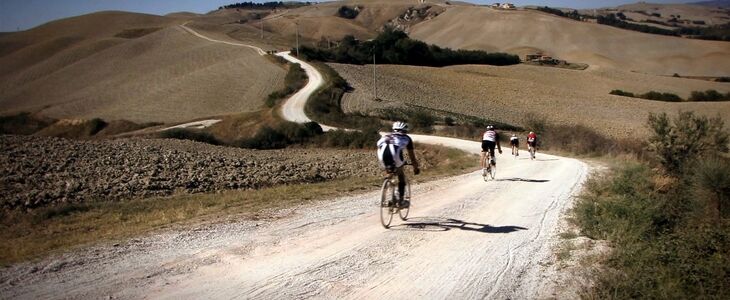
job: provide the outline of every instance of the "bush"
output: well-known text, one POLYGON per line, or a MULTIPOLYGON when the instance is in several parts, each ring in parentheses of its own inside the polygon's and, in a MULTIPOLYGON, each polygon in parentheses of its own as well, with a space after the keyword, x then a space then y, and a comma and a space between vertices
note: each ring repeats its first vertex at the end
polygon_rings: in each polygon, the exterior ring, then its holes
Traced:
POLYGON ((355 19, 359 13, 359 10, 346 6, 341 6, 338 10, 338 16, 347 19, 355 19))
POLYGON ((341 130, 336 130, 327 132, 314 141, 315 144, 320 146, 341 148, 362 149, 369 149, 373 148, 376 142, 380 137, 377 128, 370 127, 372 128, 365 128, 358 130, 349 131, 341 130))
POLYGON ((456 125, 455 124, 455 120, 451 117, 448 116, 444 118, 444 121, 445 125, 450 126, 456 125))
POLYGON ((700 91, 693 91, 690 96, 689 101, 730 101, 730 92, 726 94, 722 94, 715 90, 708 90, 704 92, 700 91))
POLYGON ((638 95, 630 92, 622 91, 624 90, 615 89, 610 92, 610 94, 614 95, 630 97, 639 98, 650 100, 662 101, 669 102, 679 102, 684 101, 682 98, 675 94, 671 93, 664 93, 653 91, 648 92, 644 94, 640 94, 638 95))
POLYGON ((591 298, 602 298, 618 299, 643 298, 655 299, 672 298, 685 299, 692 298, 727 299, 730 295, 730 281, 726 281, 730 268, 730 222, 722 219, 707 219, 696 211, 702 211, 705 202, 702 197, 697 197, 693 187, 684 184, 682 179, 665 184, 647 165, 633 162, 615 169, 610 176, 592 178, 586 183, 584 192, 579 198, 573 211, 576 222, 589 237, 610 240, 614 249, 605 261, 606 267, 615 271, 598 273, 594 287, 588 293, 591 298))
POLYGON ((300 48, 300 55, 307 60, 353 64, 368 64, 373 62, 373 55, 378 63, 387 64, 399 64, 437 67, 460 64, 514 65, 520 63, 519 56, 503 53, 489 53, 477 50, 454 50, 447 48, 442 48, 409 38, 406 33, 391 28, 387 28, 373 40, 362 42, 357 40, 352 36, 345 36, 336 48, 326 49, 304 46, 300 48))
POLYGON ((671 123, 666 113, 656 114, 650 114, 647 122, 652 134, 649 139, 650 149, 664 168, 672 174, 676 174, 685 171, 685 165, 692 159, 704 155, 710 154, 727 153, 729 139, 728 134, 724 129, 724 122, 719 116, 709 119, 703 116, 695 116, 693 112, 681 112, 671 123))
POLYGON ((624 29, 637 31, 646 33, 655 34, 667 35, 672 36, 677 36, 679 35, 676 31, 672 30, 664 29, 652 26, 630 23, 624 21, 619 18, 613 14, 609 14, 606 16, 597 16, 597 23, 607 25, 624 29))
POLYGON ((407 121, 412 127, 412 129, 428 133, 432 131, 432 126, 435 124, 436 118, 432 115, 426 111, 422 110, 414 110, 413 113, 408 116, 407 121))
POLYGON ((323 133, 322 128, 316 122, 309 122, 304 124, 300 124, 291 122, 285 122, 274 128, 267 126, 261 128, 253 137, 236 141, 235 145, 239 147, 253 149, 281 149, 293 144, 304 144, 308 142, 313 138, 323 133))
POLYGON ((31 114, 27 112, 22 112, 14 115, 0 116, 0 134, 5 134, 28 135, 35 133, 48 126, 56 122, 56 120, 31 114))
POLYGON ((725 158, 715 156, 699 160, 697 165, 694 170, 694 176, 692 180, 697 191, 697 198, 702 199, 708 199, 708 204, 716 214, 713 217, 717 219, 730 217, 730 162, 725 158))
POLYGON ((176 139, 185 140, 189 140, 206 143, 214 145, 220 145, 221 143, 210 133, 194 129, 175 128, 160 132, 159 136, 162 138, 176 139))
POLYGON ((634 94, 630 92, 627 92, 617 89, 610 91, 610 94, 614 95, 630 97, 635 97, 635 95, 634 94))
POLYGON ((719 77, 714 79, 715 82, 730 82, 730 77, 719 77))
POLYGON ((525 114, 523 121, 524 126, 527 131, 531 131, 541 133, 545 132, 548 124, 547 120, 545 117, 532 112, 528 112, 530 113, 525 114))
POLYGON ((285 85, 284 89, 272 92, 266 99, 265 103, 269 108, 273 107, 277 104, 279 100, 283 99, 301 89, 306 83, 308 78, 305 71, 304 71, 299 64, 289 64, 289 68, 287 74, 285 78, 285 85))
POLYGON ((680 102, 684 100, 676 94, 668 93, 663 93, 652 91, 649 92, 641 95, 639 97, 644 99, 661 101, 670 102, 680 102))

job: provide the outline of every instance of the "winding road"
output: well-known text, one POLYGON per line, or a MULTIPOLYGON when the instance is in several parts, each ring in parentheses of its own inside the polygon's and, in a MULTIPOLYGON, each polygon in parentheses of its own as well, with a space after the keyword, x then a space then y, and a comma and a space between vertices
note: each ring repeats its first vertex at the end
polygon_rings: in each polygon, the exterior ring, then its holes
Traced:
MULTIPOLYGON (((243 220, 180 231, 173 231, 133 240, 114 246, 104 246, 58 257, 54 260, 19 267, 18 278, 8 279, 0 286, 1 298, 34 298, 211 299, 298 299, 312 297, 330 299, 524 299, 552 297, 553 275, 548 269, 560 229, 558 225, 589 172, 588 166, 578 160, 538 153, 536 161, 528 160, 526 151, 516 158, 509 155, 498 155, 497 181, 484 182, 478 172, 415 185, 410 219, 405 222, 395 221, 391 230, 380 227, 377 205, 378 191, 348 195, 335 199, 274 212, 264 220, 243 220)), ((303 112, 303 102, 322 80, 315 68, 284 53, 279 53, 288 60, 300 63, 310 77, 309 85, 285 104, 283 115, 292 121, 303 122, 309 120, 303 112)), ((440 144, 478 154, 480 143, 441 137, 412 135, 416 143, 440 144)))

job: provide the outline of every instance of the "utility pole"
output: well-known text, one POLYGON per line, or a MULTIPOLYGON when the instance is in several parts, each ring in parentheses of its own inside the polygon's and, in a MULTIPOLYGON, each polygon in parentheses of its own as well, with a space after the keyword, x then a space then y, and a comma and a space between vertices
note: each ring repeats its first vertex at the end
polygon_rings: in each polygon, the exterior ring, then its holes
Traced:
POLYGON ((299 57, 299 35, 298 26, 298 22, 295 22, 296 26, 296 56, 299 57))
POLYGON ((373 83, 374 99, 376 100, 378 99, 377 92, 377 86, 376 67, 376 59, 375 61, 376 55, 374 50, 373 52, 373 83))
POLYGON ((260 31, 261 38, 263 41, 264 37, 264 19, 263 17, 261 18, 260 31))

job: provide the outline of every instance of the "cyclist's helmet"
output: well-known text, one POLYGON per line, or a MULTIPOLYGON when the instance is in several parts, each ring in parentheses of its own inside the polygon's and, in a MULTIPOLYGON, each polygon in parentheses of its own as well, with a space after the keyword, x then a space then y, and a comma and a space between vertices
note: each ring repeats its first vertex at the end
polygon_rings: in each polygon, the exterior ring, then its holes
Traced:
POLYGON ((516 137, 516 134, 514 133, 513 132, 512 137, 516 137))
POLYGON ((407 123, 399 121, 397 122, 395 122, 392 127, 393 131, 400 132, 407 132, 409 128, 407 123))
POLYGON ((493 130, 494 128, 492 125, 488 125, 486 129, 489 130, 493 130))
POLYGON ((535 133, 531 131, 529 134, 533 134, 535 133))

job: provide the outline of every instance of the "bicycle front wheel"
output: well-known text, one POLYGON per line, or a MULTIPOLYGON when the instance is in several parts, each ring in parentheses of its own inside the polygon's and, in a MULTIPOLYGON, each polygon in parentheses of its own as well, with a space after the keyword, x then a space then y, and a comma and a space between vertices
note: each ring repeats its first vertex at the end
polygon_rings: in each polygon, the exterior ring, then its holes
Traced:
POLYGON ((380 212, 380 217, 382 226, 387 229, 391 223, 395 207, 395 202, 394 204, 395 196, 395 188, 390 179, 385 179, 383 183, 381 191, 380 212))

